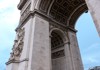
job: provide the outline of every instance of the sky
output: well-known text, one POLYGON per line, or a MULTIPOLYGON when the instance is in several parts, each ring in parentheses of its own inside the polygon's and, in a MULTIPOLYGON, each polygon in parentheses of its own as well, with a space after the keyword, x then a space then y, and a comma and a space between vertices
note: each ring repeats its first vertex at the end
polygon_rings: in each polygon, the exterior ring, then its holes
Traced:
POLYGON ((77 34, 78 42, 81 54, 83 63, 84 65, 84 69, 87 70, 89 70, 87 69, 95 66, 100 66, 100 38, 97 31, 94 23, 90 14, 90 12, 82 14, 78 20, 77 19, 76 28, 78 30, 77 34))
POLYGON ((5 68, 5 63, 8 61, 12 47, 14 42, 15 36, 15 29, 17 26, 19 22, 20 12, 19 10, 18 12, 17 5, 19 1, 20 0, 8 0, 10 1, 4 0, 0 0, 0 70, 5 70, 6 66, 5 68))
MULTIPOLYGON (((11 49, 12 49, 16 33, 15 34, 15 29, 17 26, 19 22, 20 15, 20 11, 17 8, 17 6, 19 2, 19 0, 8 0, 10 1, 4 0, 0 0, 0 70, 5 70, 6 66, 5 64, 8 60, 10 56, 11 49)), ((76 29, 78 30, 77 34, 79 46, 82 58, 82 60, 84 65, 84 69, 87 70, 88 70, 88 68, 96 66, 100 66, 100 50, 99 52, 100 48, 100 38, 97 32, 94 24, 91 17, 90 13, 84 13, 77 21, 76 25, 76 29)))

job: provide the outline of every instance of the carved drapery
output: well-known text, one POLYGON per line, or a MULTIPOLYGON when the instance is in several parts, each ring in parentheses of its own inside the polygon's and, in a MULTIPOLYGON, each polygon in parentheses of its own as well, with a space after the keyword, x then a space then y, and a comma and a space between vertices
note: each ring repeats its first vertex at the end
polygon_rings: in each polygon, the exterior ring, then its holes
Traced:
POLYGON ((10 55, 9 61, 18 61, 21 55, 21 53, 23 49, 24 41, 23 42, 25 33, 24 28, 22 29, 18 29, 17 34, 17 38, 14 42, 14 44, 12 50, 11 57, 10 55))

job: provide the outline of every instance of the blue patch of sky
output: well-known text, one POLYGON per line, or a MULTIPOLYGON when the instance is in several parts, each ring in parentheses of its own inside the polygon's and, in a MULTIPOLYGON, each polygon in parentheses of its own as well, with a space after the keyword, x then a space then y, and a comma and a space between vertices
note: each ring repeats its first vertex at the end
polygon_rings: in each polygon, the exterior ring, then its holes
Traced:
POLYGON ((77 21, 76 26, 76 30, 78 30, 77 34, 79 46, 82 58, 84 66, 84 69, 87 70, 88 70, 89 67, 100 66, 100 60, 99 62, 100 56, 99 52, 100 54, 100 38, 97 31, 91 16, 90 13, 85 13, 80 16, 80 17, 77 21))
POLYGON ((5 64, 8 60, 9 59, 11 50, 13 46, 15 35, 15 31, 14 31, 16 27, 16 24, 18 24, 18 20, 17 22, 18 18, 18 14, 17 16, 18 13, 15 11, 19 11, 17 9, 17 4, 16 6, 17 3, 10 2, 12 1, 10 0, 9 2, 5 0, 0 0, 0 2, 2 5, 0 7, 1 7, 0 10, 0 70, 6 70, 6 65, 5 64), (9 5, 4 5, 4 4, 8 4, 9 5))

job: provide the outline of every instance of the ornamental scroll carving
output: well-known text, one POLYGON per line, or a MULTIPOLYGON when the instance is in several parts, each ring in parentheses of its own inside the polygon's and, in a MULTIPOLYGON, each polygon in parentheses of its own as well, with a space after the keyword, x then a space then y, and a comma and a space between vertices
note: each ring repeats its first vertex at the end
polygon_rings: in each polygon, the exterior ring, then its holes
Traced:
POLYGON ((25 32, 24 28, 22 29, 18 29, 17 34, 17 38, 14 42, 14 45, 13 46, 11 55, 9 61, 18 61, 20 56, 21 56, 21 51, 22 53, 24 43, 23 39, 24 39, 25 32))

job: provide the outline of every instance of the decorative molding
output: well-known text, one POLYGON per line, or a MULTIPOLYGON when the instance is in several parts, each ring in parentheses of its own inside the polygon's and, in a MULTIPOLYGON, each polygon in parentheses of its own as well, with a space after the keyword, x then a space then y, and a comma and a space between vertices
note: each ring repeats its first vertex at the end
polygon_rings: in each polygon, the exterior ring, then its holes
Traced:
POLYGON ((86 2, 83 0, 55 0, 53 4, 52 5, 51 9, 49 13, 49 16, 56 20, 57 21, 64 25, 67 25, 68 19, 75 9, 82 4, 86 2))
POLYGON ((11 63, 19 63, 30 60, 28 58, 24 58, 26 59, 20 60, 10 61, 5 64, 8 65, 11 63))
POLYGON ((60 33, 54 32, 52 32, 51 35, 52 35, 51 40, 51 49, 54 50, 58 48, 60 48, 64 46, 64 43, 62 37, 58 34, 60 33))
MULTIPOLYGON (((64 52, 64 45, 65 45, 64 40, 63 40, 64 37, 62 37, 62 34, 59 32, 61 29, 58 28, 55 28, 54 26, 50 25, 50 27, 51 29, 50 29, 50 35, 51 35, 51 52, 52 52, 52 59, 60 58, 60 57, 64 57, 65 56, 65 52, 64 52), (58 29, 59 31, 55 30, 58 29), (55 29, 54 31, 53 29, 55 29), (53 30, 53 31, 52 31, 53 30), (60 34, 61 34, 61 35, 60 34)), ((64 31, 63 31, 64 32, 64 31)))
POLYGON ((63 26, 53 23, 55 22, 50 22, 50 30, 51 30, 55 28, 61 29, 63 31, 67 31, 67 26, 65 29, 63 26))
POLYGON ((41 0, 41 1, 40 5, 39 10, 42 11, 42 12, 47 14, 47 12, 52 1, 53 0, 41 0))
POLYGON ((28 14, 27 13, 25 17, 24 17, 20 23, 20 24, 16 29, 17 32, 17 29, 21 28, 25 23, 26 21, 27 23, 27 21, 30 17, 34 17, 34 15, 40 15, 38 16, 42 17, 48 21, 50 21, 51 25, 52 23, 56 23, 53 25, 58 25, 62 27, 62 28, 66 28, 68 27, 64 25, 59 23, 60 22, 56 21, 49 16, 45 14, 40 11, 36 10, 32 11, 29 11, 28 14))
POLYGON ((30 1, 28 0, 20 0, 20 1, 17 7, 18 7, 19 10, 21 10, 27 1, 30 1))
POLYGON ((14 42, 13 49, 12 47, 12 52, 10 57, 8 63, 10 62, 14 62, 19 61, 21 55, 22 49, 23 51, 24 41, 25 29, 24 28, 22 29, 18 29, 17 32, 17 38, 14 42))
POLYGON ((62 50, 52 53, 52 59, 61 58, 59 57, 64 57, 65 55, 64 50, 62 50))
POLYGON ((70 22, 66 25, 72 28, 75 28, 75 24, 78 18, 82 13, 87 11, 88 9, 86 4, 84 3, 82 4, 75 9, 68 19, 69 21, 70 22))
POLYGON ((29 4, 27 8, 25 10, 21 15, 20 20, 20 22, 22 22, 26 15, 29 13, 31 4, 29 4))
MULTIPOLYGON (((61 26, 65 28, 69 27, 69 26, 74 29, 73 25, 75 24, 75 20, 77 20, 78 16, 80 16, 82 11, 81 11, 80 10, 82 9, 79 10, 80 12, 78 13, 80 14, 73 14, 76 16, 74 18, 73 15, 72 15, 74 11, 77 12, 76 13, 78 12, 76 11, 75 10, 82 5, 83 4, 87 5, 85 4, 85 0, 74 0, 76 1, 70 0, 66 1, 66 0, 65 1, 61 0, 61 3, 60 0, 48 0, 50 1, 45 0, 41 0, 39 8, 39 10, 36 10, 36 9, 33 11, 29 11, 30 6, 28 6, 26 10, 24 10, 26 11, 22 13, 24 14, 22 14, 20 19, 20 23, 18 27, 19 27, 24 24, 25 20, 26 22, 28 18, 29 19, 30 16, 35 16, 33 15, 37 14, 42 17, 50 21, 50 22, 54 22, 54 26, 56 24, 61 26), (51 3, 53 4, 51 6, 50 2, 51 3), (71 18, 71 19, 68 18, 72 17, 71 18), (48 13, 43 13, 46 12, 48 13), (72 21, 70 20, 73 19, 72 21), (49 7, 50 4, 50 8, 49 7), (44 11, 41 11, 42 10, 44 11), (53 12, 55 13, 52 13, 53 12), (72 25, 69 25, 70 24, 72 25)), ((87 10, 86 7, 85 9, 87 10)))
POLYGON ((26 22, 27 22, 29 18, 34 16, 35 15, 40 15, 38 16, 42 17, 50 22, 50 30, 53 26, 53 28, 58 28, 63 30, 64 31, 70 30, 74 32, 76 32, 78 31, 74 29, 74 28, 60 24, 58 21, 56 21, 47 15, 37 10, 33 10, 35 11, 29 11, 25 16, 25 18, 24 16, 19 25, 16 29, 16 31, 22 27, 25 23, 26 22))

